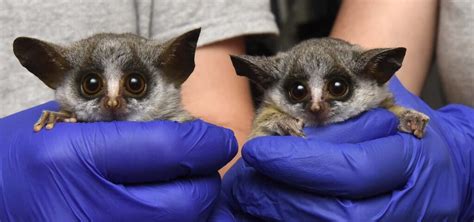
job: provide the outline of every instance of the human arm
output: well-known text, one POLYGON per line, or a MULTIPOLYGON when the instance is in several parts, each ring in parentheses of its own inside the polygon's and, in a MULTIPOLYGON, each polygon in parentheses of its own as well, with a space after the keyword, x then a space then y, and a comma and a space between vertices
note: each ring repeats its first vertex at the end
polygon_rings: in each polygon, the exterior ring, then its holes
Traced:
MULTIPOLYGON (((236 75, 233 67, 228 55, 233 54, 237 55, 245 53, 244 37, 236 37, 238 38, 229 39, 203 46, 198 48, 196 54, 196 67, 193 73, 190 77, 184 84, 182 88, 183 100, 186 109, 190 111, 193 115, 197 116, 209 122, 232 129, 234 132, 239 144, 244 144, 250 131, 254 110, 248 82, 246 78, 242 77, 236 75)), ((237 156, 222 169, 221 174, 228 170, 240 156, 240 151, 237 156)))
MULTIPOLYGON (((248 82, 245 78, 237 76, 229 58, 230 54, 238 55, 245 54, 244 40, 248 35, 276 34, 278 31, 274 18, 270 10, 270 1, 266 0, 260 1, 247 0, 237 1, 180 1, 166 0, 154 5, 151 37, 160 40, 165 40, 189 30, 201 27, 201 34, 199 38, 196 56, 196 64, 195 71, 183 85, 183 102, 186 108, 194 115, 206 121, 232 129, 235 133, 241 147, 245 141, 250 130, 254 110, 248 82)), ((240 155, 238 154, 236 158, 227 165, 228 168, 240 155)), ((221 173, 225 172, 227 168, 223 168, 221 173)))
POLYGON ((375 1, 365 0, 345 0, 342 3, 332 30, 330 36, 343 39, 367 48, 388 47, 407 47, 407 52, 403 66, 396 74, 405 87, 416 95, 420 94, 426 77, 432 62, 436 32, 437 20, 437 10, 438 0, 432 0, 408 1, 386 0, 375 1))

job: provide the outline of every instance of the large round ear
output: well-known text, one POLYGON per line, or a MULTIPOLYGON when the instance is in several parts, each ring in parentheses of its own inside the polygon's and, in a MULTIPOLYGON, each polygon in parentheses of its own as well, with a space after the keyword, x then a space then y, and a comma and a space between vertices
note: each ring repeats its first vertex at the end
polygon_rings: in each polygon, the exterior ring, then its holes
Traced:
POLYGON ((271 85, 279 79, 273 74, 278 72, 275 62, 267 57, 251 56, 245 55, 241 56, 229 55, 237 75, 247 77, 250 81, 254 83, 258 86, 264 89, 271 85))
POLYGON ((163 46, 163 50, 158 58, 158 63, 160 67, 164 70, 164 74, 166 78, 177 86, 180 86, 190 75, 193 71, 195 66, 195 53, 199 36, 202 29, 198 28, 185 33, 167 42, 163 46))
POLYGON ((365 75, 376 80, 378 84, 383 84, 387 82, 395 73, 397 71, 401 68, 403 60, 405 56, 406 52, 406 48, 400 47, 398 48, 384 48, 372 49, 365 52, 360 57, 359 61, 364 68, 362 69, 363 75, 365 75))
POLYGON ((13 45, 13 52, 23 66, 28 70, 35 75, 49 87, 53 89, 57 88, 64 78, 64 73, 70 69, 69 63, 62 54, 64 50, 61 47, 54 44, 42 41, 37 39, 26 37, 19 37, 14 40, 13 45))

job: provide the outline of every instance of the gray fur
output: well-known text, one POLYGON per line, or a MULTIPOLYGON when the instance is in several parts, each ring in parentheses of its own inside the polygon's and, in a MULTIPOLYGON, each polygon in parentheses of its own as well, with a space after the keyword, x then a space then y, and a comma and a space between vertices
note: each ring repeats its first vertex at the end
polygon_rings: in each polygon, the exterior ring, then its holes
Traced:
MULTIPOLYGON (((143 121, 157 119, 166 119, 180 121, 193 119, 183 108, 181 102, 180 85, 191 73, 194 67, 194 60, 184 63, 193 67, 186 67, 186 76, 180 78, 180 83, 173 82, 172 74, 162 62, 163 54, 170 42, 164 44, 143 38, 133 34, 123 34, 101 33, 73 43, 67 46, 59 46, 58 52, 67 62, 70 68, 60 76, 55 77, 58 81, 55 93, 56 98, 62 110, 74 113, 79 121, 103 121, 120 120, 143 121), (132 72, 138 72, 144 74, 147 84, 145 96, 140 98, 128 97, 124 93, 121 100, 125 102, 120 109, 112 112, 104 108, 103 101, 107 93, 123 91, 123 77, 132 72), (105 81, 106 93, 96 98, 88 98, 81 93, 81 78, 92 71, 98 73, 105 81)), ((189 46, 195 46, 200 31, 197 30, 196 42, 190 42, 189 46)), ((189 48, 192 55, 188 57, 193 59, 195 48, 189 48)), ((171 56, 180 57, 173 55, 166 55, 171 56)))

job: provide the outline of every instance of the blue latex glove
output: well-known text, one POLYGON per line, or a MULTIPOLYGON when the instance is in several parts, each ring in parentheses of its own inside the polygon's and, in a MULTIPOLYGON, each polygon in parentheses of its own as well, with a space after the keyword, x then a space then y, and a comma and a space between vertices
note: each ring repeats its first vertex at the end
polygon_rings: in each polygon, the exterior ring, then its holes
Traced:
POLYGON ((391 221, 472 221, 474 217, 473 185, 474 175, 474 109, 459 105, 451 105, 436 111, 431 109, 417 97, 407 92, 397 79, 392 79, 390 86, 396 97, 397 103, 423 112, 431 118, 424 138, 420 140, 409 134, 398 132, 396 128, 398 121, 390 112, 380 109, 371 111, 344 123, 318 128, 305 129, 309 139, 293 137, 262 137, 254 139, 245 144, 242 153, 244 161, 239 161, 224 177, 222 198, 220 206, 213 216, 215 221, 233 220, 306 221, 324 220, 333 221, 372 221, 376 220, 391 221))
POLYGON ((43 130, 37 134, 33 132, 33 125, 43 110, 57 110, 57 104, 51 102, 13 115, 0 120, 0 221, 184 221, 205 221, 211 212, 220 192, 220 178, 216 171, 227 163, 237 152, 237 143, 231 131, 199 120, 181 124, 169 121, 134 122, 68 123, 59 123, 51 130, 43 130))

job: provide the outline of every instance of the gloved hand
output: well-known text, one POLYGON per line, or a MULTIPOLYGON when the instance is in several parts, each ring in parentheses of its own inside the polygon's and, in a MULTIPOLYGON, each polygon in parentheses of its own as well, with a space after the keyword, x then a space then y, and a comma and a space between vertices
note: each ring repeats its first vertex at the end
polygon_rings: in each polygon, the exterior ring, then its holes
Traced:
POLYGON ((60 123, 50 130, 43 130, 38 133, 33 133, 33 125, 43 110, 57 110, 57 104, 52 102, 0 119, 0 221, 167 221, 206 221, 220 193, 220 178, 216 171, 230 161, 237 151, 237 143, 231 131, 199 120, 185 123, 177 123, 169 121, 135 122, 60 123))
POLYGON ((356 118, 340 124, 317 128, 305 129, 309 139, 294 137, 259 137, 248 142, 243 146, 242 156, 245 161, 240 161, 224 176, 221 206, 214 212, 213 219, 217 221, 230 220, 302 221, 372 221, 376 220, 391 221, 471 221, 474 217, 473 185, 474 175, 474 109, 459 105, 451 105, 438 110, 432 110, 417 97, 408 92, 397 79, 392 79, 390 85, 398 104, 416 109, 430 116, 430 120, 425 137, 420 140, 412 135, 396 131, 398 120, 390 112, 379 109, 370 111, 356 118))

